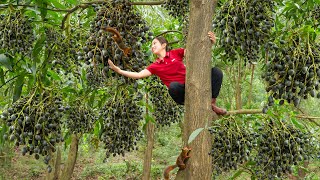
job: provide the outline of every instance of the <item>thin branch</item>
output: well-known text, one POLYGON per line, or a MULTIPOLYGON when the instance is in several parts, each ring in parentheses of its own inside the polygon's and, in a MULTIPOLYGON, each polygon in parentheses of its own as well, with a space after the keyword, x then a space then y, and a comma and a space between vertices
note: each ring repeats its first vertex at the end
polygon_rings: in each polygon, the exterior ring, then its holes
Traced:
POLYGON ((227 114, 223 115, 226 116, 230 115, 245 114, 260 114, 262 113, 262 109, 239 109, 241 110, 228 111, 227 114))
POLYGON ((153 2, 132 2, 129 4, 134 5, 161 5, 165 3, 165 1, 155 1, 153 2))
POLYGON ((62 21, 61 28, 62 29, 64 29, 65 25, 65 22, 70 14, 74 12, 80 8, 85 9, 90 6, 88 5, 90 4, 87 4, 83 5, 85 4, 81 4, 74 7, 75 8, 70 9, 64 17, 62 21))
POLYGON ((0 9, 8 8, 9 6, 16 7, 24 7, 37 8, 50 11, 61 12, 67 12, 70 10, 66 9, 55 9, 45 8, 33 5, 20 4, 16 5, 12 4, 4 4, 0 6, 0 9))
POLYGON ((158 37, 171 32, 176 32, 182 34, 182 32, 175 30, 167 30, 169 31, 165 31, 155 36, 158 37))
POLYGON ((296 108, 301 112, 302 112, 303 115, 297 115, 297 117, 300 116, 302 116, 299 118, 303 118, 308 120, 312 122, 318 126, 320 127, 320 124, 313 119, 320 119, 320 118, 311 117, 307 116, 305 116, 305 114, 303 110, 299 108, 296 108))
MULTIPOLYGON (((262 110, 260 109, 240 109, 242 110, 228 111, 227 114, 226 114, 222 116, 227 116, 241 114, 261 114, 262 112, 262 110)), ((320 127, 320 124, 314 120, 316 119, 320 119, 320 117, 308 116, 300 109, 298 109, 298 110, 303 113, 295 116, 297 118, 306 119, 320 127)))
POLYGON ((309 116, 302 114, 303 115, 298 115, 295 117, 300 118, 314 119, 320 119, 320 117, 309 116))

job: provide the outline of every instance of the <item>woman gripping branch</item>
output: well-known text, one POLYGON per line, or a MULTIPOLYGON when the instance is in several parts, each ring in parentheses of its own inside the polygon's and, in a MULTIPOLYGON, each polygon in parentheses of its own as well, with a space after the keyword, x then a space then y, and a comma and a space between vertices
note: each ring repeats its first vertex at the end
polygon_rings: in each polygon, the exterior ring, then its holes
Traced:
MULTIPOLYGON (((170 50, 168 47, 168 42, 164 37, 160 36, 153 39, 151 47, 152 52, 157 56, 154 62, 145 69, 139 72, 133 72, 122 70, 119 67, 115 66, 111 60, 107 60, 111 69, 118 73, 122 75, 130 78, 139 79, 154 75, 158 76, 164 85, 165 84, 167 86, 170 95, 177 104, 183 105, 185 98, 185 87, 186 71, 186 67, 183 62, 184 57, 186 49, 180 48, 170 50)), ((219 68, 215 67, 211 69, 211 72, 212 102, 211 100, 212 110, 218 115, 223 115, 227 113, 227 111, 221 108, 216 105, 216 98, 218 97, 222 83, 223 77, 222 71, 219 68)), ((216 38, 214 32, 208 32, 208 35, 213 45, 216 41, 216 38)))

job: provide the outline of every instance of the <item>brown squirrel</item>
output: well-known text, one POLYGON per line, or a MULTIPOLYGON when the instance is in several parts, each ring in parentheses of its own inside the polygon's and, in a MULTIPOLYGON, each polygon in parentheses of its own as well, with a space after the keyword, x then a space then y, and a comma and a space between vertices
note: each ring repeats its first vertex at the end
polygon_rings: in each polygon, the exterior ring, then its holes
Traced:
POLYGON ((179 170, 184 170, 186 167, 186 163, 187 161, 190 157, 189 152, 190 154, 191 148, 185 147, 181 149, 182 151, 178 157, 176 161, 176 164, 174 165, 169 166, 165 169, 164 174, 164 178, 165 180, 169 180, 170 179, 169 176, 170 171, 171 171, 177 167, 179 167, 179 170))
POLYGON ((131 54, 131 50, 132 51, 130 47, 126 47, 126 45, 125 45, 119 32, 115 29, 111 27, 106 27, 108 28, 102 28, 105 30, 113 33, 114 35, 113 34, 112 38, 116 43, 118 46, 123 52, 126 57, 128 57, 128 54, 131 54))

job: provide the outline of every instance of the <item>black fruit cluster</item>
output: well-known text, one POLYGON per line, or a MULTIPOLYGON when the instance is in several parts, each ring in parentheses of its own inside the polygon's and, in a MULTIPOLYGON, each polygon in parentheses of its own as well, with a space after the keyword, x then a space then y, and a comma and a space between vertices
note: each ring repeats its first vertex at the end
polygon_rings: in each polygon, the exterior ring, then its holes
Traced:
POLYGON ((73 67, 73 66, 80 67, 81 65, 80 61, 78 60, 78 56, 81 56, 82 54, 80 50, 81 45, 78 43, 81 39, 80 34, 72 31, 72 33, 68 36, 64 35, 60 29, 60 31, 53 28, 46 27, 45 31, 46 37, 46 48, 47 48, 50 55, 48 58, 51 65, 51 69, 57 71, 58 73, 62 72, 67 73, 65 74, 70 73, 73 67))
MULTIPOLYGON (((142 50, 142 44, 153 39, 153 32, 148 32, 149 28, 146 24, 145 20, 135 10, 130 4, 130 1, 126 0, 114 0, 109 3, 99 6, 95 6, 95 10, 97 11, 97 15, 91 23, 90 26, 91 27, 90 34, 86 43, 86 46, 83 47, 84 54, 78 59, 84 59, 87 64, 91 64, 94 66, 109 66, 107 61, 108 59, 112 60, 114 64, 125 70, 132 71, 140 71, 147 65, 146 59, 148 59, 144 54, 142 50), (118 31, 122 37, 122 41, 126 46, 131 48, 132 52, 126 57, 123 52, 118 46, 111 37, 115 34, 101 29, 102 28, 112 27, 118 31)), ((104 71, 108 71, 107 67, 104 71)), ((110 75, 116 75, 111 73, 110 73, 110 75)), ((118 75, 117 78, 121 78, 118 75)))
POLYGON ((225 2, 219 11, 218 11, 213 23, 214 32, 218 33, 219 40, 217 41, 221 47, 225 51, 222 55, 224 59, 228 61, 233 62, 237 59, 239 59, 238 56, 243 57, 245 61, 254 62, 258 60, 260 47, 269 41, 270 33, 272 26, 273 28, 274 23, 272 10, 273 12, 274 2, 271 0, 233 0, 225 2))
POLYGON ((242 126, 235 121, 228 122, 230 120, 215 124, 209 130, 210 134, 212 134, 213 140, 212 150, 208 153, 214 158, 212 159, 213 165, 213 170, 215 175, 219 175, 223 172, 229 171, 233 169, 236 170, 238 167, 238 165, 248 161, 252 150, 256 144, 255 137, 256 135, 246 127, 242 126))
POLYGON ((0 49, 2 49, 6 51, 10 54, 14 56, 16 52, 17 53, 22 55, 30 57, 32 50, 32 45, 35 39, 33 32, 32 21, 32 19, 24 15, 23 11, 15 11, 5 12, 5 14, 0 14, 0 49))
POLYGON ((90 87, 98 88, 101 87, 106 86, 108 72, 109 68, 105 67, 106 68, 101 67, 97 67, 91 66, 86 69, 86 76, 87 82, 90 87))
MULTIPOLYGON (((64 140, 61 134, 60 121, 62 117, 65 110, 60 97, 56 94, 46 92, 34 95, 36 94, 22 98, 17 101, 10 107, 1 114, 6 123, 9 128, 8 133, 4 134, 4 139, 15 143, 15 145, 21 147, 22 156, 29 152, 30 155, 34 154, 35 159, 40 159, 40 155, 44 156, 44 160, 45 164, 49 164, 51 158, 50 154, 55 151, 55 144, 60 142, 64 140)), ((48 171, 51 172, 51 167, 48 165, 48 171)))
POLYGON ((308 161, 312 154, 314 154, 313 150, 315 146, 311 137, 312 137, 310 133, 302 132, 301 130, 294 127, 284 120, 271 120, 268 122, 259 129, 260 137, 258 137, 259 145, 257 150, 257 154, 255 158, 256 166, 255 175, 260 179, 272 179, 281 178, 287 173, 292 173, 292 166, 297 164, 303 160, 308 161))
POLYGON ((95 114, 91 108, 85 106, 83 102, 79 101, 78 101, 71 103, 73 105, 69 106, 66 106, 66 110, 65 112, 67 116, 66 117, 66 128, 71 132, 75 134, 80 133, 86 133, 90 132, 93 128, 93 126, 97 118, 95 114))
POLYGON ((150 95, 149 98, 152 104, 153 104, 154 112, 152 112, 153 117, 154 116, 156 123, 157 126, 169 126, 173 123, 181 121, 183 112, 183 106, 180 106, 176 103, 174 101, 170 96, 168 92, 168 90, 160 81, 157 77, 153 76, 154 77, 150 77, 151 81, 149 85, 148 86, 148 91, 150 95))
POLYGON ((298 106, 301 99, 306 99, 309 97, 315 97, 320 98, 319 84, 320 80, 320 45, 310 43, 304 44, 298 37, 291 41, 279 40, 279 44, 270 45, 274 51, 270 57, 270 61, 266 64, 264 73, 262 76, 267 83, 266 90, 270 95, 268 98, 268 106, 272 106, 277 98, 281 106, 286 101, 295 105, 298 106))
POLYGON ((105 145, 106 153, 106 158, 110 157, 110 155, 116 156, 117 155, 123 155, 124 157, 125 152, 129 152, 133 150, 137 149, 136 145, 143 135, 140 126, 143 118, 142 113, 143 113, 142 108, 138 105, 138 101, 142 99, 142 95, 138 93, 130 93, 126 87, 124 87, 120 89, 119 88, 116 96, 108 102, 106 103, 104 108, 100 112, 100 116, 103 121, 102 124, 102 133, 100 139, 105 145))
POLYGON ((316 6, 315 7, 311 12, 312 16, 316 21, 317 19, 319 23, 320 21, 320 5, 318 5, 316 6))
POLYGON ((178 19, 182 22, 188 18, 190 10, 189 5, 189 0, 166 0, 164 4, 162 5, 165 9, 169 11, 169 15, 173 16, 173 17, 178 19))

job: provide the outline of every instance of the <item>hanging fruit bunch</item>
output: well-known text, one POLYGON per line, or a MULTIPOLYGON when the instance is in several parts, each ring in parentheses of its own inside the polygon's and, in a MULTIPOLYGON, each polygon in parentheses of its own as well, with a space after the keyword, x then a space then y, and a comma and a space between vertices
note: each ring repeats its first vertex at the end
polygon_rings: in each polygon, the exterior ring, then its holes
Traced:
POLYGON ((169 15, 173 16, 175 18, 179 19, 181 23, 182 22, 187 18, 190 10, 189 5, 189 0, 166 0, 164 4, 162 5, 165 9, 169 11, 169 15))
POLYGON ((2 49, 8 53, 14 56, 16 53, 29 57, 31 56, 32 49, 33 47, 33 43, 35 39, 33 32, 33 28, 31 23, 32 19, 28 17, 23 14, 23 10, 13 10, 9 9, 4 12, 0 16, 0 50, 2 49))
POLYGON ((233 119, 227 119, 226 121, 216 122, 209 130, 209 131, 213 138, 213 143, 211 151, 209 154, 214 158, 212 159, 213 165, 213 170, 215 175, 219 175, 223 172, 227 172, 233 169, 235 170, 238 169, 238 165, 248 161, 252 150, 256 144, 255 137, 259 135, 254 133, 250 129, 233 119))
POLYGON ((77 100, 73 102, 72 101, 71 106, 66 106, 66 110, 65 112, 66 116, 66 120, 65 125, 66 123, 66 129, 75 134, 80 133, 86 133, 90 132, 93 128, 93 126, 97 118, 95 114, 91 108, 84 105, 82 101, 78 100, 77 100))
POLYGON ((183 40, 184 42, 185 43, 188 31, 189 23, 189 15, 190 9, 189 4, 189 0, 166 0, 164 4, 161 6, 164 7, 167 11, 168 9, 169 15, 170 15, 175 18, 182 24, 182 28, 184 36, 183 40))
POLYGON ((142 136, 142 131, 140 127, 140 122, 143 118, 142 113, 142 108, 138 105, 138 101, 142 100, 142 95, 139 93, 133 93, 137 91, 124 86, 123 86, 117 88, 117 91, 115 95, 111 100, 107 102, 100 112, 100 116, 103 121, 102 124, 102 133, 100 139, 105 144, 106 154, 106 158, 110 157, 110 155, 116 156, 117 155, 123 155, 127 152, 137 149, 136 145, 142 136))
POLYGON ((181 120, 183 111, 183 107, 176 104, 170 96, 168 92, 168 89, 160 82, 159 78, 158 78, 154 76, 150 77, 151 81, 147 88, 150 95, 149 98, 153 106, 154 110, 152 113, 155 119, 157 127, 158 126, 169 126, 173 123, 182 121, 181 120))
POLYGON ((213 23, 214 32, 216 32, 219 38, 217 42, 220 47, 222 48, 223 52, 221 55, 226 61, 233 62, 238 59, 239 59, 238 54, 242 58, 244 58, 244 61, 255 62, 259 59, 259 55, 260 47, 269 41, 271 29, 274 24, 273 14, 274 2, 270 0, 234 0, 225 2, 219 11, 218 11, 213 23))
POLYGON ((257 138, 259 146, 258 144, 257 154, 255 158, 256 166, 255 175, 260 179, 268 179, 283 178, 286 173, 293 173, 293 165, 297 165, 303 161, 308 161, 314 154, 316 145, 311 133, 305 132, 293 126, 285 119, 281 120, 277 119, 272 119, 274 120, 269 120, 258 130, 261 135, 257 138))
MULTIPOLYGON (((3 118, 10 130, 4 135, 4 139, 15 143, 16 147, 21 147, 22 156, 28 153, 38 159, 39 159, 41 154, 44 157, 43 162, 48 165, 51 157, 50 153, 55 151, 55 144, 63 141, 63 137, 61 134, 60 121, 63 115, 65 109, 61 99, 57 93, 51 93, 48 91, 41 92, 43 93, 36 92, 17 101, 10 107, 1 114, 3 118)), ((49 164, 48 166, 48 172, 51 172, 52 168, 49 164)))
MULTIPOLYGON (((104 71, 104 75, 116 77, 118 79, 123 79, 124 77, 114 73, 108 73, 109 69, 108 68, 108 59, 112 60, 114 64, 127 71, 141 71, 147 64, 146 58, 142 50, 142 44, 149 40, 153 40, 153 33, 149 32, 149 28, 146 24, 145 20, 143 20, 139 13, 137 13, 128 0, 114 0, 110 2, 107 2, 103 5, 94 7, 97 12, 97 15, 91 23, 91 33, 84 48, 84 54, 83 58, 87 64, 92 64, 91 68, 94 73, 104 71)), ((99 73, 95 74, 99 76, 99 73)))
POLYGON ((77 42, 81 41, 81 38, 79 33, 73 32, 69 36, 65 36, 62 31, 57 30, 54 28, 47 27, 45 28, 46 40, 46 47, 49 53, 50 53, 49 62, 51 65, 51 69, 56 71, 58 72, 62 72, 66 74, 71 72, 74 67, 80 67, 81 65, 80 61, 78 59, 82 54, 81 55, 80 49, 81 45, 77 42))
POLYGON ((312 18, 313 21, 317 20, 319 24, 320 18, 320 5, 315 5, 315 7, 310 11, 311 13, 310 14, 313 19, 312 18))
POLYGON ((299 34, 298 34, 286 39, 291 39, 286 41, 287 40, 280 39, 278 43, 273 50, 272 55, 269 61, 266 65, 264 74, 262 76, 267 84, 266 89, 269 93, 268 102, 268 106, 272 106, 276 100, 279 100, 279 104, 282 105, 286 101, 295 105, 298 106, 301 100, 310 97, 315 97, 320 98, 319 84, 320 80, 320 45, 314 43, 310 40, 303 40, 299 34))

